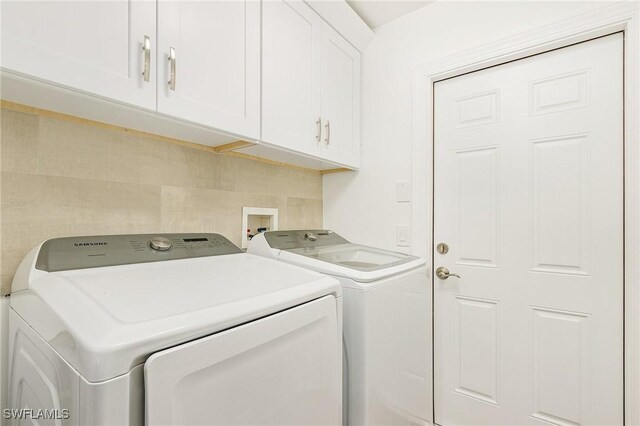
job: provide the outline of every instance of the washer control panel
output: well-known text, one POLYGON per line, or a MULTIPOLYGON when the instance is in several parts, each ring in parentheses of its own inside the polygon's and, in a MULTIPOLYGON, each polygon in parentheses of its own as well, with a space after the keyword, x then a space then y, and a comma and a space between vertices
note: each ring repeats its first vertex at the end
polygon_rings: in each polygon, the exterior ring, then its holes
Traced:
POLYGON ((350 243, 348 241, 331 230, 288 230, 286 231, 269 231, 264 234, 267 242, 272 248, 286 250, 301 248, 307 248, 350 243))
POLYGON ((51 239, 42 244, 36 262, 36 269, 49 272, 152 262, 242 253, 240 249, 222 235, 212 233, 190 234, 143 234, 73 237, 51 239))

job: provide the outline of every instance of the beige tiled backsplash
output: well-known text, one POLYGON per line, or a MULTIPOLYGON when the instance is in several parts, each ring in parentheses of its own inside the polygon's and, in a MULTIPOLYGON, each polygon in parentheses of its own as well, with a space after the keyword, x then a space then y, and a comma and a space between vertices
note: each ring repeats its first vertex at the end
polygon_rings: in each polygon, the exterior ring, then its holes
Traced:
POLYGON ((12 278, 21 259, 31 248, 48 238, 77 235, 168 232, 219 232, 240 246, 242 206, 279 208, 280 228, 322 227, 322 179, 318 172, 292 168, 217 153, 89 124, 83 124, 49 116, 3 108, 0 112, 1 205, 0 255, 2 294, 9 292, 12 278))

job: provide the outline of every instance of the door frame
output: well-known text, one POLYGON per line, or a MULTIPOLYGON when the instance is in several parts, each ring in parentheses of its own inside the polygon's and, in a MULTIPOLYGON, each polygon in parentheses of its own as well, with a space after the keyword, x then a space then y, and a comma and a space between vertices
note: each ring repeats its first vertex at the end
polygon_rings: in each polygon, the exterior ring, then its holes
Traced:
MULTIPOLYGON (((414 243, 413 254, 425 257, 432 271, 433 246, 433 150, 434 146, 433 127, 434 108, 433 87, 435 82, 574 44, 618 32, 624 32, 624 250, 624 423, 630 425, 640 424, 640 356, 640 261, 640 164, 640 76, 640 6, 634 2, 613 4, 490 44, 432 61, 415 65, 413 69, 412 105, 413 115, 412 142, 412 187, 411 236, 414 243)), ((433 289, 433 274, 430 274, 430 284, 433 289)))

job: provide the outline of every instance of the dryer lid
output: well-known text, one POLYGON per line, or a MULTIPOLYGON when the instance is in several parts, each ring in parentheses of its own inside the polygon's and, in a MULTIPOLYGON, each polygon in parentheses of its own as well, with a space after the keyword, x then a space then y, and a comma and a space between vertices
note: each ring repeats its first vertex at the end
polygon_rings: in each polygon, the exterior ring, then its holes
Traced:
MULTIPOLYGON (((16 274, 16 280, 25 280, 25 290, 12 293, 10 306, 78 371, 90 382, 99 382, 125 373, 157 351, 254 320, 330 294, 338 297, 341 293, 340 285, 335 279, 268 259, 242 253, 163 260, 125 264, 48 272, 36 267, 43 251, 41 246, 27 256, 20 268, 29 272, 16 274)), ((120 241, 112 247, 123 247, 120 241)))

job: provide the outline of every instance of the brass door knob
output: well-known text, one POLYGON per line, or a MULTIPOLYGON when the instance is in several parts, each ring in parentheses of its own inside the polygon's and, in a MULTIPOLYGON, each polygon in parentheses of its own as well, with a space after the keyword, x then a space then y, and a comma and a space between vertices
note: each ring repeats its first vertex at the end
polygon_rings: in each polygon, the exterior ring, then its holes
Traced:
POLYGON ((450 273, 448 269, 445 267, 438 267, 436 270, 436 275, 439 279, 444 280, 448 279, 450 277, 454 277, 461 278, 458 274, 450 273))

